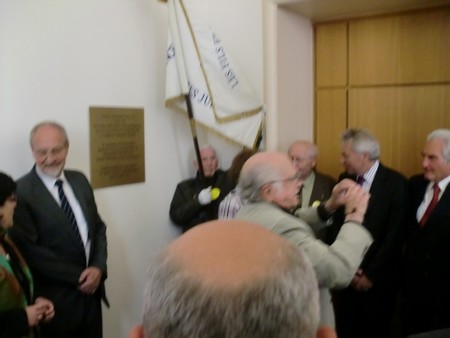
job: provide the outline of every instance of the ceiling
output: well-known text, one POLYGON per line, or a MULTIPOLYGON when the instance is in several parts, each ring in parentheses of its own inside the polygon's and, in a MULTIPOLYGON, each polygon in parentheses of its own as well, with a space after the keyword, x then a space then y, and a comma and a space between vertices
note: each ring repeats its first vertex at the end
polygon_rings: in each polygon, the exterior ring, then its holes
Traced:
POLYGON ((315 22, 322 21, 328 21, 352 17, 365 16, 390 13, 416 9, 434 7, 444 5, 450 5, 450 0, 290 0, 286 1, 280 1, 280 6, 286 8, 310 19, 315 22))

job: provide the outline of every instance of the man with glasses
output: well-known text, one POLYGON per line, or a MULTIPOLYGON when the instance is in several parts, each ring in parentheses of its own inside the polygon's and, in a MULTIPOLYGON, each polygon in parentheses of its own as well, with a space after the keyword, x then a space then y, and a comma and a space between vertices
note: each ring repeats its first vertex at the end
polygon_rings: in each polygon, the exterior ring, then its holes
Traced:
POLYGON ((101 300, 106 301, 104 282, 106 278, 107 243, 106 236, 106 227, 98 213, 92 189, 86 177, 81 172, 64 169, 69 147, 69 143, 65 129, 57 123, 46 121, 35 126, 30 133, 30 144, 35 161, 35 165, 30 172, 17 181, 17 208, 14 216, 16 225, 11 235, 21 250, 27 261, 34 276, 36 293, 52 300, 55 306, 55 317, 51 322, 41 328, 43 338, 102 338, 102 326, 101 300))
POLYGON ((312 207, 302 210, 297 218, 289 212, 298 205, 298 192, 301 185, 297 172, 287 154, 276 152, 264 152, 253 155, 243 166, 238 184, 244 204, 235 217, 262 225, 303 249, 310 260, 315 271, 320 289, 321 315, 321 323, 330 326, 334 327, 334 318, 330 297, 329 288, 345 287, 349 284, 361 261, 364 254, 372 241, 371 235, 362 225, 363 220, 369 198, 369 194, 354 182, 350 180, 344 180, 333 189, 332 196, 318 207, 312 207), (345 222, 335 242, 329 246, 316 238, 312 228, 325 221, 332 215, 333 210, 343 205, 346 210, 346 217, 345 222))

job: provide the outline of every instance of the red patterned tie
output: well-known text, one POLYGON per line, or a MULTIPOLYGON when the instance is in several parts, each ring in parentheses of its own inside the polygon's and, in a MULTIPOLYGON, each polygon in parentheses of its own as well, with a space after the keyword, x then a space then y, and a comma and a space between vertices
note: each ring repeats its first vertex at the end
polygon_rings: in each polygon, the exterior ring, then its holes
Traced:
POLYGON ((427 208, 421 220, 420 221, 420 225, 423 226, 425 224, 431 213, 435 207, 438 201, 440 189, 437 183, 436 182, 433 186, 433 195, 432 199, 427 208))

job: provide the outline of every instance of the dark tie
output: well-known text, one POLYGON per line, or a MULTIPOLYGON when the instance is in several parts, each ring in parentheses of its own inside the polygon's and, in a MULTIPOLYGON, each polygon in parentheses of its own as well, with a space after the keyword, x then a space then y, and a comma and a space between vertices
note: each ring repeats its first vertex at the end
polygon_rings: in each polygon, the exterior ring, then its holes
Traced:
POLYGON ((61 180, 57 180, 55 184, 58 188, 58 194, 60 199, 61 205, 61 207, 67 216, 72 227, 72 230, 79 241, 84 246, 78 227, 76 219, 72 209, 68 201, 63 189, 63 181, 61 180))
POLYGON ((363 176, 357 176, 356 181, 357 184, 362 186, 364 184, 365 180, 363 176))
POLYGON ((299 202, 297 206, 297 209, 302 207, 302 201, 303 203, 302 198, 303 200, 302 195, 303 184, 302 184, 299 190, 298 194, 298 198, 299 202))
POLYGON ((430 215, 433 210, 438 202, 439 195, 440 189, 437 183, 436 182, 433 186, 433 195, 432 199, 427 208, 421 220, 420 221, 420 225, 423 226, 424 226, 430 215))

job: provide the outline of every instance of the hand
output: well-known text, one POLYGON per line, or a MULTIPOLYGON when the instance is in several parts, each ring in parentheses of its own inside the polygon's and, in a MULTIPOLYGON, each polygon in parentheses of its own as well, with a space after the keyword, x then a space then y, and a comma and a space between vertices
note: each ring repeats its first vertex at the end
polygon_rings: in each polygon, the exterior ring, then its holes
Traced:
POLYGON ((35 304, 45 305, 46 306, 46 310, 43 315, 42 321, 47 322, 53 319, 55 312, 53 303, 49 300, 43 297, 39 297, 35 300, 35 304))
POLYGON ((46 312, 48 308, 48 304, 42 303, 39 302, 32 305, 27 306, 25 309, 27 314, 28 324, 31 327, 37 326, 42 319, 44 318, 45 312, 46 312))
POLYGON ((82 293, 87 294, 94 294, 96 291, 101 281, 101 278, 102 274, 100 269, 96 267, 87 267, 81 274, 79 280, 79 284, 78 288, 82 293))
POLYGON ((211 186, 208 187, 202 190, 201 191, 198 195, 198 200, 201 205, 206 205, 210 203, 211 203, 212 198, 211 195, 211 186))
POLYGON ((316 336, 316 338, 337 338, 337 335, 335 330, 330 327, 326 326, 320 326, 317 331, 316 336))
POLYGON ((351 283, 351 286, 355 289, 359 291, 363 291, 365 292, 369 290, 369 289, 373 287, 373 284, 371 280, 365 275, 361 269, 359 269, 355 275, 351 283))
POLYGON ((363 222, 365 213, 367 209, 368 203, 370 196, 371 195, 367 192, 360 186, 356 184, 348 189, 345 194, 344 201, 345 199, 345 222, 349 221, 353 221, 361 223, 363 222))
POLYGON ((352 180, 349 179, 345 179, 336 184, 332 191, 332 194, 325 204, 325 207, 328 211, 335 210, 345 204, 345 199, 347 191, 351 188, 355 186, 359 186, 352 180))

